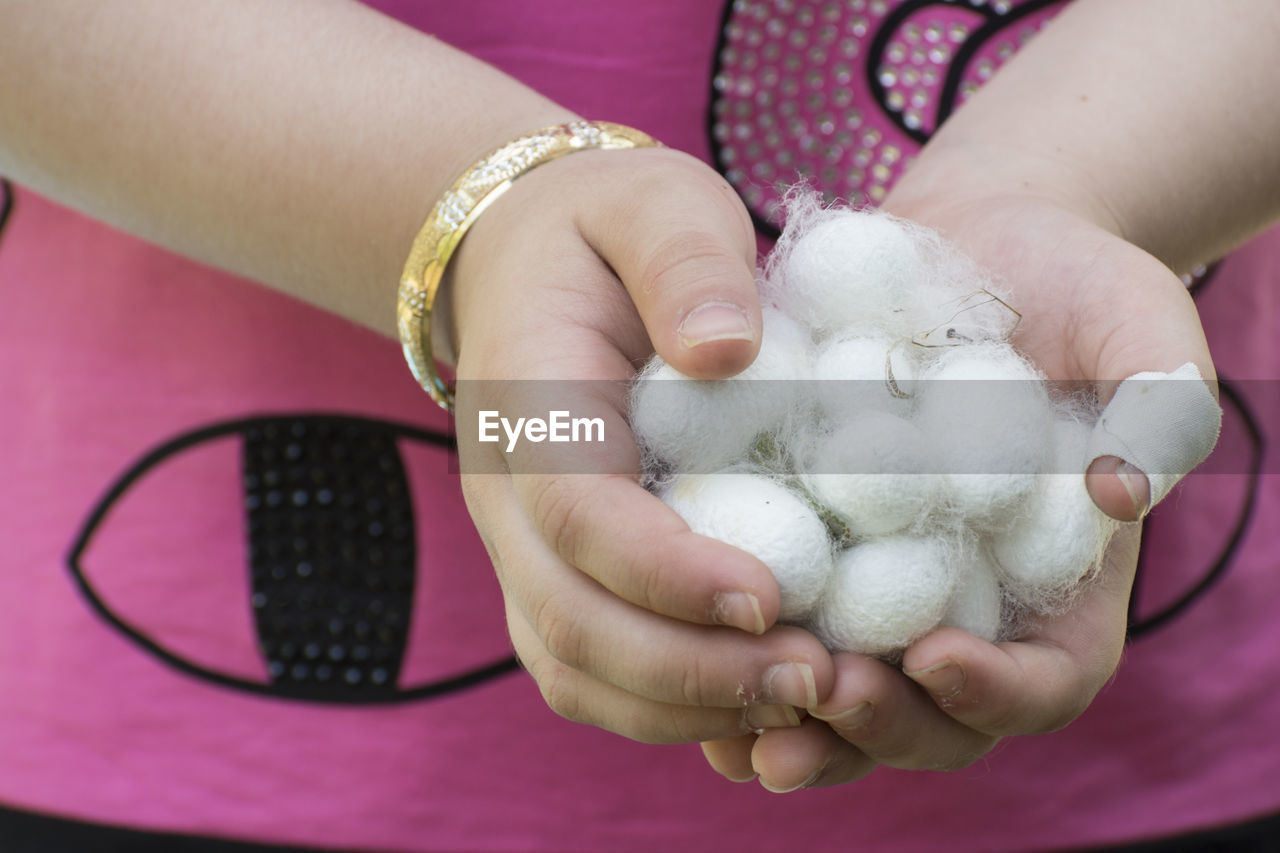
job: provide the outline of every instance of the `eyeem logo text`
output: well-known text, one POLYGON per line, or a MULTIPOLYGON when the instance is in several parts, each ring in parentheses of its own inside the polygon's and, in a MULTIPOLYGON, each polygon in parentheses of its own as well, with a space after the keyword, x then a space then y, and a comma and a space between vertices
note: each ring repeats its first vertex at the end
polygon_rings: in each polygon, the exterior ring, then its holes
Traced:
POLYGON ((521 438, 536 443, 544 441, 557 442, 604 442, 604 422, 602 418, 572 418, 570 412, 562 410, 549 411, 547 419, 518 417, 514 423, 495 410, 482 410, 478 412, 479 441, 483 443, 498 443, 501 439, 499 428, 506 438, 505 452, 511 453, 521 438))

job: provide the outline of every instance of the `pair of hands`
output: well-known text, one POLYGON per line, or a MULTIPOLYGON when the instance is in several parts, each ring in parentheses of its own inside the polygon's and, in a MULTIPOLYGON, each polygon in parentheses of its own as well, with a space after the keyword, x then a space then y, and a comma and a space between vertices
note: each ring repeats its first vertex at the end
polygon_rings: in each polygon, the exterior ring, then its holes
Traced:
MULTIPOLYGON (((1138 541, 1136 524, 1116 536, 1101 574, 1068 613, 1043 620, 1022 641, 991 645, 955 628, 938 629, 908 649, 901 670, 863 656, 829 653, 803 629, 777 625, 778 589, 765 565, 742 551, 691 533, 679 517, 638 485, 640 459, 633 442, 605 444, 586 464, 598 474, 555 474, 527 454, 505 454, 499 445, 464 442, 460 448, 464 495, 502 583, 512 643, 552 710, 648 743, 701 741, 709 764, 724 776, 780 791, 852 781, 880 765, 955 770, 981 757, 1003 736, 1054 730, 1078 716, 1114 671, 1121 651, 1138 541)), ((540 167, 519 180, 473 227, 452 265, 451 317, 460 379, 582 380, 583 403, 606 417, 606 434, 628 434, 622 387, 654 349, 686 376, 729 377, 749 365, 758 349, 761 323, 754 279, 756 245, 751 221, 729 184, 705 165, 676 151, 654 150, 585 152, 540 167)), ((894 194, 885 209, 935 228, 1003 281, 1024 319, 1014 343, 1054 379, 1117 381, 1141 370, 1170 370, 1190 360, 1214 376, 1196 312, 1181 282, 1165 266, 1053 193, 949 187, 944 176, 894 194)), ((1105 458, 1090 469, 1089 490, 1103 510, 1124 521, 1139 518, 1147 503, 1146 478, 1105 458)), ((506 384, 462 382, 458 410, 503 409, 506 384)))

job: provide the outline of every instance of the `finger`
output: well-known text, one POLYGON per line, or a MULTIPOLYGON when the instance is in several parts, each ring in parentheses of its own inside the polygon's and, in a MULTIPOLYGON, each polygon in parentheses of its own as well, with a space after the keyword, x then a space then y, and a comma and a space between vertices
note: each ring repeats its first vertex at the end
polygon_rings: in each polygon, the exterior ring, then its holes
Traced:
POLYGON ((959 629, 945 628, 933 632, 908 649, 903 662, 904 673, 922 686, 941 710, 964 725, 993 736, 1048 732, 1060 729, 1082 713, 1116 668, 1123 646, 1128 598, 1136 556, 1139 530, 1135 524, 1116 533, 1101 574, 1083 590, 1068 612, 1043 620, 1026 640, 991 645, 959 629))
MULTIPOLYGON (((1172 372, 1140 372, 1121 382, 1090 435, 1088 457, 1104 464, 1090 466, 1095 478, 1104 477, 1107 467, 1112 468, 1113 478, 1128 488, 1130 501, 1126 518, 1137 518, 1166 495, 1178 481, 1207 457, 1216 443, 1221 427, 1222 410, 1193 362, 1188 362, 1172 372), (1113 466, 1107 466, 1106 461, 1113 458, 1118 462, 1113 466)), ((1112 497, 1115 490, 1104 491, 1101 486, 1095 501, 1112 497)))
POLYGON ((1107 405, 1092 442, 1089 492, 1100 509, 1120 521, 1136 520, 1167 493, 1173 484, 1207 456, 1216 440, 1221 415, 1214 401, 1216 375, 1196 309, 1183 283, 1157 259, 1118 238, 1107 237, 1078 295, 1079 316, 1075 324, 1073 347, 1086 363, 1087 375, 1099 379, 1103 402, 1107 405), (1197 377, 1170 383, 1159 397, 1134 388, 1130 399, 1125 401, 1125 380, 1140 374, 1175 374, 1186 365, 1193 365, 1197 377), (1102 457, 1111 456, 1127 463, 1127 467, 1102 457), (1196 380, 1202 378, 1208 382, 1203 388, 1196 380))
POLYGON ((639 311, 655 350, 680 373, 698 379, 723 378, 739 372, 749 366, 759 347, 762 325, 755 279, 756 243, 749 215, 726 181, 694 159, 678 152, 649 150, 634 154, 627 205, 599 206, 579 218, 577 225, 588 242, 618 274, 639 311))
POLYGON ((780 603, 777 584, 768 568, 753 555, 692 532, 678 515, 630 478, 621 476, 557 477, 515 477, 514 490, 543 536, 562 560, 582 570, 610 591, 639 607, 691 623, 728 625, 759 635, 776 620, 780 603))
MULTIPOLYGON (((625 417, 625 382, 632 368, 612 344, 590 329, 566 322, 556 325, 557 355, 552 360, 514 349, 487 355, 500 365, 484 375, 517 375, 521 380, 464 379, 458 383, 456 427, 460 463, 471 479, 487 475, 504 480, 513 473, 516 492, 546 542, 563 558, 624 599, 651 610, 691 622, 729 625, 758 634, 775 621, 779 605, 777 585, 766 566, 746 553, 693 534, 674 512, 637 485, 641 459, 625 417), (509 427, 524 418, 547 418, 554 412, 570 413, 576 424, 598 421, 599 431, 585 434, 591 441, 521 440, 509 427), (580 377, 572 381, 553 378, 559 374, 580 377)), ((577 269, 575 275, 612 281, 612 273, 594 256, 563 262, 557 272, 577 269)), ((565 245, 565 257, 572 256, 573 245, 565 245)))
POLYGON ((829 698, 811 713, 827 723, 837 735, 880 764, 903 769, 955 770, 967 766, 995 746, 996 738, 970 728, 944 713, 929 697, 899 671, 878 660, 860 655, 842 654, 836 656, 836 683, 829 698))
POLYGON ((793 707, 772 705, 747 705, 734 708, 708 708, 657 702, 633 694, 566 666, 547 653, 518 609, 508 603, 507 612, 509 629, 518 658, 537 684, 545 702, 555 712, 566 719, 603 728, 634 740, 647 743, 683 743, 734 738, 776 726, 798 726, 799 719, 793 707))
MULTIPOLYGON (((634 372, 633 362, 653 352, 631 299, 616 275, 576 228, 576 220, 586 200, 600 197, 600 188, 583 179, 582 173, 604 180, 609 171, 593 166, 592 151, 573 157, 562 158, 525 175, 476 222, 450 263, 453 296, 452 321, 459 379, 530 379, 579 378, 628 379, 634 372)), ((609 152, 625 161, 631 153, 609 152)), ((606 155, 605 164, 619 164, 606 155)))
POLYGON ((814 718, 808 718, 798 727, 786 729, 769 729, 755 741, 751 756, 752 765, 764 789, 777 793, 788 793, 802 788, 819 787, 850 782, 869 774, 877 766, 873 760, 835 734, 828 725, 814 718))
POLYGON ((1150 484, 1146 475, 1137 467, 1116 456, 1107 455, 1098 457, 1090 463, 1085 476, 1086 488, 1099 509, 1112 518, 1123 521, 1134 521, 1140 519, 1152 505, 1150 484))
POLYGON ((456 426, 460 459, 471 483, 481 480, 509 482, 520 504, 544 540, 562 560, 587 574, 616 595, 643 608, 689 622, 724 625, 759 634, 775 621, 780 603, 777 584, 767 567, 748 553, 691 532, 682 518, 638 484, 640 459, 611 383, 535 381, 507 382, 460 382, 456 426), (599 421, 599 441, 523 442, 488 428, 501 416, 504 432, 522 417, 545 417, 556 411, 599 421))
POLYGON ((573 567, 563 562, 542 542, 513 495, 508 495, 494 521, 492 540, 498 557, 496 564, 503 585, 547 652, 561 663, 630 692, 661 703, 729 708, 750 704, 785 704, 802 708, 814 706, 829 691, 833 677, 830 655, 811 633, 781 625, 760 636, 673 620, 625 602, 573 567))
POLYGON ((757 775, 751 763, 752 748, 759 735, 752 733, 732 738, 702 742, 701 747, 705 758, 713 770, 731 781, 738 782, 746 782, 753 781, 757 775))

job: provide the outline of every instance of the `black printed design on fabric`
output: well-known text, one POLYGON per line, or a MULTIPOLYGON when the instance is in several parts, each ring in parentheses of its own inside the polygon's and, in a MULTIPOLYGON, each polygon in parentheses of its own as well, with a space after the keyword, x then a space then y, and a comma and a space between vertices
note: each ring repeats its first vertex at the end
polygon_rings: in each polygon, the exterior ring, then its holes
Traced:
MULTIPOLYGON (((1248 441, 1249 460, 1247 467, 1248 482, 1235 520, 1223 533, 1224 538, 1205 570, 1192 574, 1193 579, 1182 592, 1148 612, 1139 608, 1139 595, 1148 563, 1146 539, 1142 541, 1129 603, 1129 640, 1141 637, 1171 622, 1222 580, 1254 518, 1266 451, 1266 438, 1259 420, 1248 403, 1246 394, 1219 371, 1218 380, 1221 406, 1224 412, 1224 424, 1234 418, 1239 420, 1248 441)), ((1181 278, 1197 300, 1215 279, 1221 264, 1215 263, 1206 267, 1199 267, 1181 278)))
MULTIPOLYGON (((1034 24, 1058 13, 1067 0, 762 0, 729 0, 724 7, 715 53, 707 128, 717 168, 740 194, 761 234, 775 239, 783 222, 778 203, 789 184, 805 179, 830 201, 840 198, 859 206, 881 200, 902 168, 944 121, 1034 34, 1034 24), (851 74, 860 75, 871 102, 862 103, 837 91, 851 74), (909 144, 883 138, 872 119, 888 120, 909 144), (937 24, 939 11, 949 14, 950 25, 937 24)), ((1185 591, 1147 613, 1137 609, 1146 553, 1141 551, 1130 609, 1130 639, 1169 623, 1209 591, 1223 577, 1252 520, 1263 457, 1264 435, 1242 392, 1223 379, 1222 402, 1227 418, 1238 418, 1249 443, 1249 484, 1233 523, 1224 526, 1221 543, 1203 569, 1193 573, 1185 591)), ((1193 296, 1199 296, 1214 278, 1217 264, 1182 277, 1193 296)))
POLYGON ((264 695, 326 703, 384 703, 426 698, 461 690, 517 669, 514 657, 507 657, 428 683, 401 687, 398 683, 413 608, 417 552, 412 501, 399 443, 422 442, 452 449, 451 436, 402 424, 351 417, 301 414, 223 422, 181 435, 156 448, 121 475, 87 518, 68 556, 70 572, 93 608, 110 624, 149 653, 187 673, 229 687, 264 695), (247 564, 257 644, 269 676, 261 683, 207 668, 169 650, 108 607, 83 570, 82 559, 108 512, 145 474, 188 449, 225 436, 240 440, 247 564))
POLYGON ((879 203, 900 172, 943 121, 1036 32, 1036 25, 1055 14, 1068 0, 848 0, 733 0, 726 4, 716 49, 707 126, 717 166, 743 198, 760 232, 775 238, 783 221, 777 205, 786 186, 805 178, 829 199, 843 198, 856 206, 879 203), (887 119, 904 138, 887 138, 879 129, 887 119), (855 82, 865 83, 869 102, 850 95, 855 82))
POLYGON ((969 33, 956 50, 945 75, 932 122, 913 127, 906 121, 904 108, 890 101, 888 88, 874 70, 883 67, 889 42, 901 24, 918 11, 934 6, 960 6, 956 0, 923 0, 923 2, 906 2, 889 14, 873 39, 867 58, 868 82, 877 101, 884 112, 901 130, 922 146, 945 120, 955 111, 969 64, 981 48, 994 37, 1031 15, 1049 7, 1064 5, 1065 0, 1026 0, 1018 5, 992 3, 974 4, 964 0, 972 11, 986 19, 969 33))
POLYGON ((1241 390, 1232 382, 1218 373, 1220 400, 1224 413, 1224 422, 1237 418, 1247 438, 1249 458, 1247 474, 1248 479, 1234 523, 1222 531, 1222 539, 1206 568, 1192 574, 1192 579, 1184 590, 1161 604, 1152 612, 1139 611, 1138 604, 1147 562, 1147 548, 1141 547, 1129 605, 1129 640, 1138 638, 1168 624, 1211 590, 1225 575, 1254 518, 1266 451, 1266 438, 1259 421, 1241 390))
POLYGON ((247 430, 243 437, 243 462, 253 594, 252 601, 259 640, 273 682, 282 691, 298 697, 324 697, 339 683, 353 694, 372 695, 393 691, 402 659, 413 592, 416 553, 408 484, 392 434, 356 424, 339 425, 298 418, 268 421, 247 430))
POLYGON ((2 242, 6 225, 8 224, 14 205, 14 196, 11 185, 7 180, 0 178, 0 242, 2 242))

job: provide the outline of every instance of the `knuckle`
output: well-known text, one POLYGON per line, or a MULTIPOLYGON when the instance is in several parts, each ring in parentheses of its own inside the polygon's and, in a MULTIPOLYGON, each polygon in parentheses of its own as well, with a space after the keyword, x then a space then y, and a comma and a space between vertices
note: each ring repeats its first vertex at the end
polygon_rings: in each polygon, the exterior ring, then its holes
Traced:
POLYGON ((708 232, 694 230, 680 232, 661 239, 648 254, 641 266, 642 285, 645 292, 663 293, 678 290, 694 290, 705 281, 715 280, 718 284, 723 284, 723 271, 728 267, 744 265, 742 259, 724 243, 724 239, 708 232))
POLYGON ((535 632, 542 641, 547 651, 555 660, 570 667, 579 668, 583 660, 584 644, 581 625, 573 615, 557 603, 554 598, 547 598, 537 609, 532 620, 535 632))
POLYGON ((584 526, 583 517, 589 506, 586 492, 562 477, 546 477, 539 480, 533 496, 533 511, 546 540, 561 557, 573 565, 578 565, 578 548, 584 526))
POLYGON ((556 661, 544 659, 531 669, 545 703, 558 715, 573 722, 586 722, 583 703, 574 672, 568 667, 556 661))
POLYGON ((637 566, 625 572, 624 576, 630 576, 639 580, 639 587, 637 591, 639 599, 636 603, 650 611, 661 612, 670 590, 679 587, 671 582, 678 579, 669 577, 665 566, 669 565, 669 561, 663 560, 642 569, 637 566))
POLYGON ((690 706, 698 706, 703 704, 704 698, 704 674, 698 659, 695 657, 685 662, 681 668, 681 687, 680 694, 685 705, 690 706))

